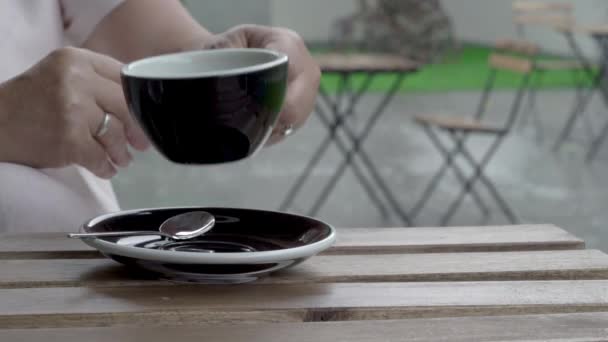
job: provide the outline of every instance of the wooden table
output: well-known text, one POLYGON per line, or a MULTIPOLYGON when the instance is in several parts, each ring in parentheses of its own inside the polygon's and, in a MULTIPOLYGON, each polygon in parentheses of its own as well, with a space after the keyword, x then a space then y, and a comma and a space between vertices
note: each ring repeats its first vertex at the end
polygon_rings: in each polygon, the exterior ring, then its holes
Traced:
POLYGON ((596 250, 584 250, 584 242, 551 224, 495 227, 340 229, 337 244, 328 251, 293 269, 252 284, 227 286, 183 285, 145 278, 105 259, 79 241, 68 240, 63 234, 0 235, 0 341, 7 341, 187 341, 456 341, 521 341, 544 340, 575 341, 604 341, 608 339, 608 255, 596 250))
POLYGON ((399 90, 406 76, 419 70, 420 64, 406 59, 401 56, 387 54, 333 53, 315 56, 324 75, 333 75, 339 78, 336 91, 326 89, 322 83, 319 90, 319 99, 314 110, 328 132, 288 192, 278 210, 286 211, 292 208, 296 199, 316 167, 322 160, 333 142, 343 156, 327 183, 321 187, 321 193, 312 203, 310 210, 304 211, 310 216, 317 216, 346 171, 350 167, 372 203, 378 208, 382 217, 389 215, 383 204, 385 200, 404 225, 412 226, 411 220, 377 169, 376 164, 364 149, 365 142, 392 100, 399 90), (378 75, 394 75, 389 87, 382 95, 379 101, 369 113, 357 113, 362 100, 378 75), (350 121, 357 114, 368 114, 359 132, 353 128, 350 121))

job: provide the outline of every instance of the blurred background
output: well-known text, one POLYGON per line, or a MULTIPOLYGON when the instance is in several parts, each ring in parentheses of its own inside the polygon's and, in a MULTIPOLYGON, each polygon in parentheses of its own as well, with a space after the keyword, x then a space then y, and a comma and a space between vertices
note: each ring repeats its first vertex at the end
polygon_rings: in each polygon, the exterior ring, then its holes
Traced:
MULTIPOLYGON (((495 0, 402 1, 378 0, 306 0, 188 0, 183 2, 201 23, 215 33, 243 23, 286 26, 299 32, 317 57, 333 56, 346 67, 350 60, 344 56, 365 55, 373 66, 389 69, 376 55, 389 55, 420 67, 415 71, 396 67, 392 72, 374 73, 374 80, 365 87, 366 73, 324 73, 322 84, 328 98, 340 98, 341 90, 350 89, 332 109, 350 118, 337 124, 335 139, 327 139, 329 131, 318 112, 312 115, 307 125, 283 143, 266 149, 248 161, 211 167, 193 167, 170 164, 154 151, 136 156, 137 162, 115 179, 115 188, 123 208, 189 205, 242 207, 281 210, 317 216, 335 225, 345 227, 466 225, 524 223, 554 223, 571 231, 594 247, 608 250, 608 145, 603 143, 608 117, 602 73, 608 30, 608 1, 592 0, 550 2, 495 0), (505 39, 540 48, 534 56, 521 49, 515 52, 519 61, 528 61, 531 69, 502 70, 494 82, 489 103, 479 106, 488 76, 496 66, 488 62, 498 42, 501 48, 522 46, 505 44, 505 39), (351 153, 352 160, 332 188, 327 184, 348 155, 334 141, 339 138, 347 150, 353 145, 346 128, 353 137, 365 132, 359 146, 367 162, 360 159, 360 153, 351 153), (447 160, 440 147, 452 150, 458 138, 466 135, 466 155, 454 153, 454 162, 432 182, 447 160), (288 195, 314 156, 320 159, 293 200, 286 203, 288 195), (366 127, 378 104, 390 96, 394 78, 404 77, 371 130, 366 127), (496 140, 501 142, 487 163, 470 163, 469 156, 479 162, 496 140), (507 124, 519 92, 522 96, 513 126, 507 124), (349 112, 351 95, 360 92, 361 97, 349 112), (317 154, 324 140, 330 141, 326 153, 317 154), (522 90, 520 80, 530 76, 530 86, 522 90), (414 120, 431 115, 444 121, 414 120), (350 87, 340 88, 348 76, 350 87), (462 198, 462 202, 454 209, 453 202, 462 198), (500 130, 485 129, 498 126, 500 130)), ((323 106, 325 114, 331 117, 332 106, 323 106)), ((512 69, 514 64, 498 65, 512 69)))

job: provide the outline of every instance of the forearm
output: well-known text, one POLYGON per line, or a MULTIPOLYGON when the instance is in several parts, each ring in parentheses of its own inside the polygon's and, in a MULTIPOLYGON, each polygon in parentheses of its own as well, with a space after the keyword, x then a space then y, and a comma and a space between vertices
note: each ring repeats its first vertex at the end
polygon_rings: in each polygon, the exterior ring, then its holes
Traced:
POLYGON ((126 0, 102 20, 83 47, 112 56, 124 62, 155 55, 183 50, 197 46, 201 46, 213 39, 213 34, 197 23, 178 0, 126 0))

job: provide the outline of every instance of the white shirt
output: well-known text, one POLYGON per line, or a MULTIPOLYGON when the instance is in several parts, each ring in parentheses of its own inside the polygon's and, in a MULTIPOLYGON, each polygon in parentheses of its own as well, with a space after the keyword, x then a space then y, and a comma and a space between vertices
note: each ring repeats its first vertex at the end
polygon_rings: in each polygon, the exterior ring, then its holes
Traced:
MULTIPOLYGON (((83 168, 75 166, 59 169, 36 170, 19 165, 0 163, 0 232, 64 231, 76 231, 85 220, 94 216, 119 209, 117 201, 110 182, 98 178, 83 168)), ((2 58, 0 65, 0 83, 5 81, 23 72, 54 50, 67 45, 79 46, 84 42, 102 19, 123 1, 121 0, 0 0, 0 51, 2 58)))

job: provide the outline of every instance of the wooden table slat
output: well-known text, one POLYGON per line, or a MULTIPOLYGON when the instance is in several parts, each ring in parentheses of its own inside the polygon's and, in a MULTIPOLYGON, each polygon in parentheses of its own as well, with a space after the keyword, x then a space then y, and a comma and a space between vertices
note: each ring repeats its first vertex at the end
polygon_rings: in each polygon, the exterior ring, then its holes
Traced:
POLYGON ((0 330, 0 336, 9 341, 33 342, 47 340, 50 335, 54 340, 68 342, 96 342, 133 341, 164 342, 173 340, 177 337, 184 342, 197 341, 253 342, 280 341, 300 342, 317 341, 352 342, 381 340, 385 342, 401 341, 434 342, 439 341, 462 342, 476 341, 480 342, 511 341, 559 341, 563 342, 600 341, 608 341, 608 313, 584 313, 578 314, 504 316, 421 319, 351 322, 248 324, 206 324, 193 326, 131 327, 101 327, 64 329, 0 330))
POLYGON ((129 324, 188 324, 244 322, 298 322, 394 319, 433 317, 562 313, 608 311, 608 280, 585 280, 577 281, 440 282, 436 283, 370 283, 224 286, 184 286, 169 292, 166 286, 103 288, 40 288, 0 290, 0 329, 99 326, 129 324))
MULTIPOLYGON (((585 246, 584 241, 553 225, 520 225, 517 226, 467 227, 422 228, 350 228, 338 229, 338 242, 325 254, 357 254, 463 252, 533 250, 548 250, 581 249, 585 246)), ((41 259, 92 258, 101 257, 98 253, 80 241, 68 239, 65 233, 40 233, 36 234, 0 234, 0 259, 41 259)))
MULTIPOLYGON (((560 251, 501 252, 485 253, 451 253, 384 255, 339 255, 317 256, 290 270, 260 279, 258 283, 273 284, 356 282, 457 281, 592 279, 608 279, 608 255, 596 250, 569 250, 560 251)), ((54 287, 87 286, 131 286, 171 284, 163 281, 154 281, 148 276, 137 274, 132 270, 110 260, 100 259, 56 259, 54 260, 4 260, 0 265, 0 288, 54 287)))

